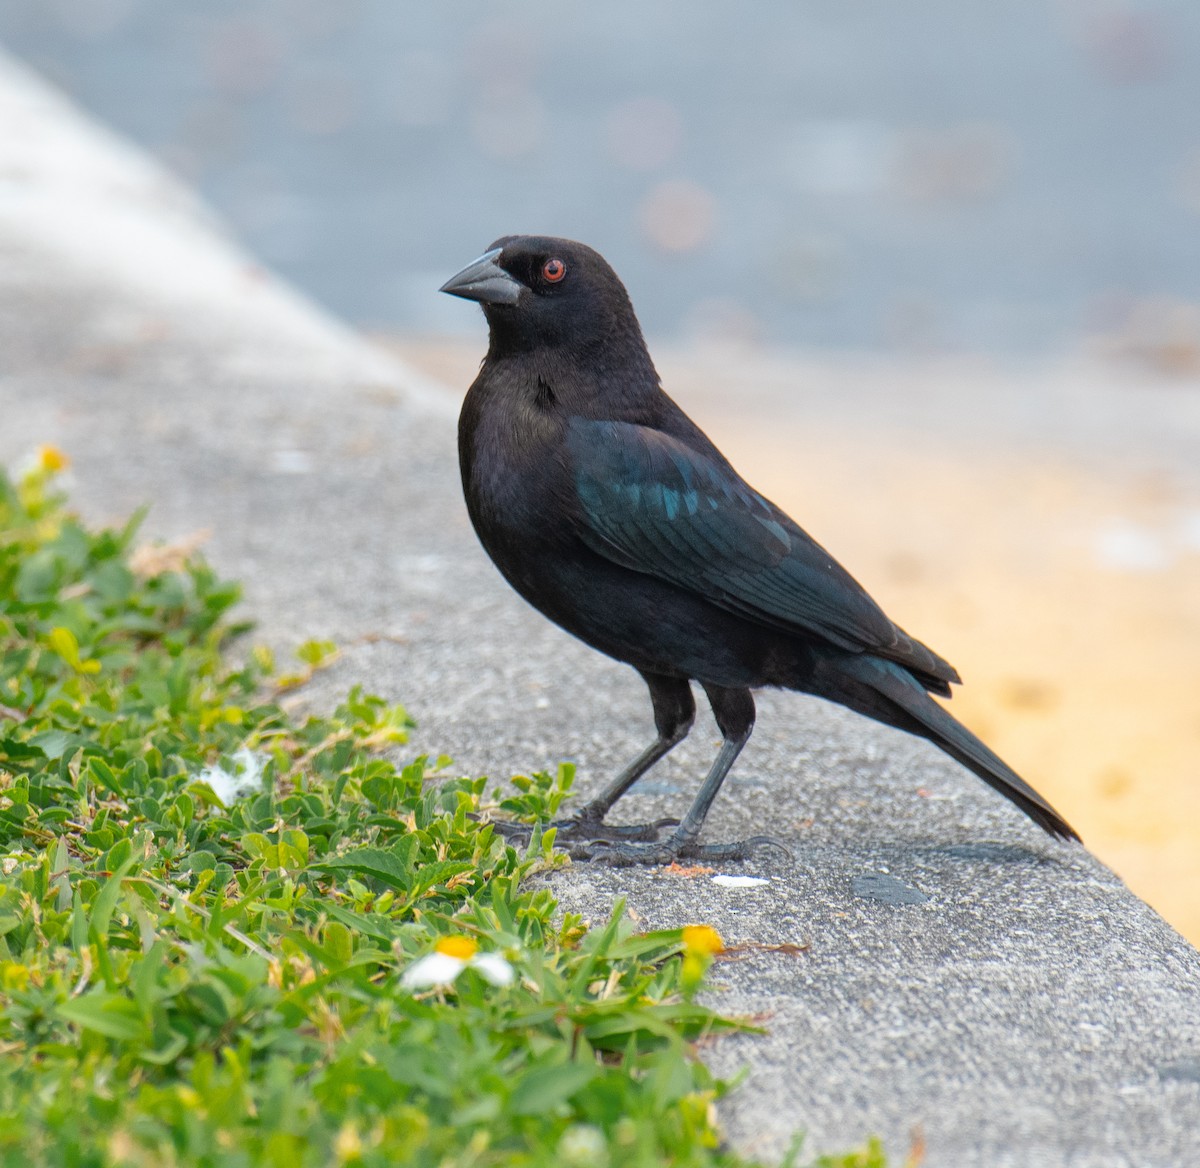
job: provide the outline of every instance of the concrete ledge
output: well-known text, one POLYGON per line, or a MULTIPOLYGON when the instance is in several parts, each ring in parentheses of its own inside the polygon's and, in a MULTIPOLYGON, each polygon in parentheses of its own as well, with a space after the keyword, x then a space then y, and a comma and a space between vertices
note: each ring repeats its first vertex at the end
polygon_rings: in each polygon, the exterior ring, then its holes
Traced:
MULTIPOLYGON (((650 731, 648 704, 636 675, 582 648, 521 605, 478 550, 460 504, 450 401, 258 270, 172 181, 9 61, 0 60, 0 460, 12 465, 41 441, 58 443, 75 459, 75 499, 94 518, 115 518, 150 500, 150 530, 167 538, 211 528, 213 560, 243 579, 263 636, 282 647, 310 635, 332 635, 346 648, 341 662, 312 689, 318 703, 356 681, 408 703, 421 724, 414 747, 451 752, 463 769, 503 774, 575 757, 586 790, 635 752, 650 731)), ((704 1052, 725 1073, 748 1065, 749 1078, 722 1110, 733 1143, 769 1158, 801 1127, 811 1132, 807 1151, 838 1148, 877 1132, 898 1163, 919 1128, 929 1166, 1163 1166, 1200 1163, 1200 956, 1082 849, 1057 845, 932 748, 796 695, 764 694, 756 737, 710 818, 710 837, 729 838, 765 825, 795 841, 795 863, 765 858, 738 871, 764 883, 730 889, 706 873, 618 872, 578 867, 554 879, 564 906, 598 918, 622 895, 647 926, 709 921, 732 943, 805 945, 800 953, 753 947, 719 967, 721 1007, 761 1015, 770 1034, 717 1041, 704 1052)), ((704 726, 629 806, 630 816, 681 805, 713 746, 704 726)))

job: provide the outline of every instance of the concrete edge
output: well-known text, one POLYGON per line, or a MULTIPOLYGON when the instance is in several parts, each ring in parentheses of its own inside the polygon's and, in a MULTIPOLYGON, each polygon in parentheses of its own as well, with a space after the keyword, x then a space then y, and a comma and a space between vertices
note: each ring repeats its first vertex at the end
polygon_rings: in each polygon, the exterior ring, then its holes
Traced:
POLYGON ((454 412, 453 400, 430 380, 367 341, 248 255, 200 200, 187 187, 134 146, 85 115, 68 98, 0 48, 0 218, 17 222, 29 242, 76 272, 81 282, 100 282, 209 319, 217 318, 231 337, 269 332, 303 352, 303 368, 356 382, 380 383, 402 393, 412 407, 447 416, 454 412))

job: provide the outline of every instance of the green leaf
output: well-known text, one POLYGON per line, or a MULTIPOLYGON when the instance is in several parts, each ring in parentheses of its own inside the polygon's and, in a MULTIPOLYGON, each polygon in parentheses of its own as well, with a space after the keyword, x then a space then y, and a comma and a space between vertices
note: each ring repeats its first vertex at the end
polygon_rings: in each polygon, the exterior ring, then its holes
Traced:
POLYGON ((64 626, 57 626, 49 634, 48 641, 51 647, 74 671, 82 673, 97 673, 101 667, 97 660, 81 660, 78 640, 73 632, 64 626))
POLYGON ((172 1063, 186 1050, 188 1043, 186 1036, 178 1033, 173 1033, 167 1039, 163 1046, 155 1049, 142 1049, 138 1051, 138 1058, 142 1061, 153 1065, 166 1066, 172 1063))
POLYGON ((135 1002, 144 1018, 148 1019, 157 996, 159 976, 166 966, 167 948, 166 943, 160 940, 156 942, 135 966, 131 986, 135 1002))
POLYGON ((409 891, 410 898, 414 900, 437 886, 445 883, 456 876, 472 871, 476 865, 468 861, 442 861, 423 865, 418 869, 409 891))
POLYGON ((117 777, 109 765, 103 759, 93 756, 88 759, 84 774, 93 784, 118 796, 123 796, 125 793, 117 777))
POLYGON ((359 848, 345 854, 315 863, 310 866, 316 870, 334 873, 350 873, 373 878, 398 892, 407 892, 410 884, 410 872, 406 864, 393 853, 376 848, 359 848))
POLYGON ((87 944, 88 938, 88 920, 79 890, 75 889, 73 897, 71 935, 72 948, 77 952, 81 952, 87 944))
POLYGON ((363 934, 389 946, 395 938, 396 929, 387 927, 385 918, 375 914, 357 913, 331 901, 327 901, 322 904, 322 911, 332 918, 340 922, 353 932, 363 934))
POLYGON ((78 736, 66 732, 62 730, 55 729, 33 735, 29 740, 29 744, 40 750, 46 758, 55 761, 60 759, 69 752, 73 751, 80 741, 78 736))
POLYGON ((331 968, 337 968, 346 965, 351 959, 353 955, 353 943, 351 931, 342 922, 332 919, 326 926, 324 932, 324 950, 331 962, 331 968))
POLYGON ((143 1037, 145 1027, 135 1003, 121 995, 100 990, 95 990, 85 995, 62 1003, 57 1008, 58 1016, 85 1029, 110 1038, 129 1041, 143 1037))
POLYGON ((296 649, 295 654, 299 660, 314 668, 319 668, 330 661, 339 652, 336 643, 328 640, 309 640, 304 642, 296 649))
POLYGON ((110 876, 97 895, 93 903, 89 921, 89 936, 93 943, 102 944, 106 941, 111 918, 121 891, 122 882, 136 860, 131 856, 110 876))
POLYGON ((547 1115, 557 1109, 577 1092, 589 1084, 600 1073, 595 1063, 568 1063, 570 1064, 538 1067, 522 1076, 518 1081, 509 1099, 508 1110, 515 1115, 547 1115))
POLYGON ((52 866, 52 885, 57 889, 56 902, 56 908, 60 911, 65 911, 72 903, 72 891, 69 872, 69 856, 65 838, 60 838, 56 846, 52 866))

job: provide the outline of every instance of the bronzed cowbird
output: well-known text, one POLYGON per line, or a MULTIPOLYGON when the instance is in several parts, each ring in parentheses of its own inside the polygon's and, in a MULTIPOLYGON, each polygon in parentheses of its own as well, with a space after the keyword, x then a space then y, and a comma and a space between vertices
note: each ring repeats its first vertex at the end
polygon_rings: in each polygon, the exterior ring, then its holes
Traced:
POLYGON ((592 248, 566 239, 507 235, 447 282, 441 290, 480 303, 489 325, 489 348, 459 416, 459 458, 467 508, 479 540, 511 586, 544 615, 591 646, 637 669, 649 687, 658 737, 560 832, 578 856, 620 863, 743 857, 755 841, 707 846, 698 843, 700 829, 727 773, 752 732, 755 713, 752 689, 770 686, 808 692, 929 740, 992 786, 1055 837, 1079 838, 1042 797, 929 695, 948 697, 959 678, 952 666, 892 622, 849 574, 781 510, 747 484, 708 438, 662 389, 627 292, 607 262, 592 248), (657 838, 663 824, 610 828, 603 819, 622 793, 687 735, 695 714, 692 681, 704 688, 724 740, 694 802, 669 837, 657 838))

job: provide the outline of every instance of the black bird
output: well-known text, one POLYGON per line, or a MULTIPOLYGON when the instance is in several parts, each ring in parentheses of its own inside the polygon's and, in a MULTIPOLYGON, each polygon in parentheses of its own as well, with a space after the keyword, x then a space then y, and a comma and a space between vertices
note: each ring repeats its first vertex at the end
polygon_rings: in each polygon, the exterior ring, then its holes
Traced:
POLYGON ((665 862, 678 857, 738 858, 756 841, 717 847, 697 844, 702 824, 728 771, 751 734, 755 716, 752 688, 774 686, 811 693, 931 741, 1014 803, 1053 836, 1078 839, 1077 834, 1039 794, 928 695, 948 697, 959 676, 952 666, 895 625, 847 572, 785 514, 746 483, 708 438, 662 389, 626 290, 607 262, 593 249, 568 239, 506 235, 440 289, 481 304, 491 330, 488 351, 464 401, 459 424, 459 458, 467 508, 479 540, 508 582, 541 613, 594 648, 637 669, 649 687, 658 738, 559 833, 582 842, 572 853, 617 862, 665 862), (687 735, 694 719, 693 679, 703 687, 725 740, 690 809, 669 838, 657 840, 660 824, 622 829, 604 826, 604 816, 628 788, 687 735))

